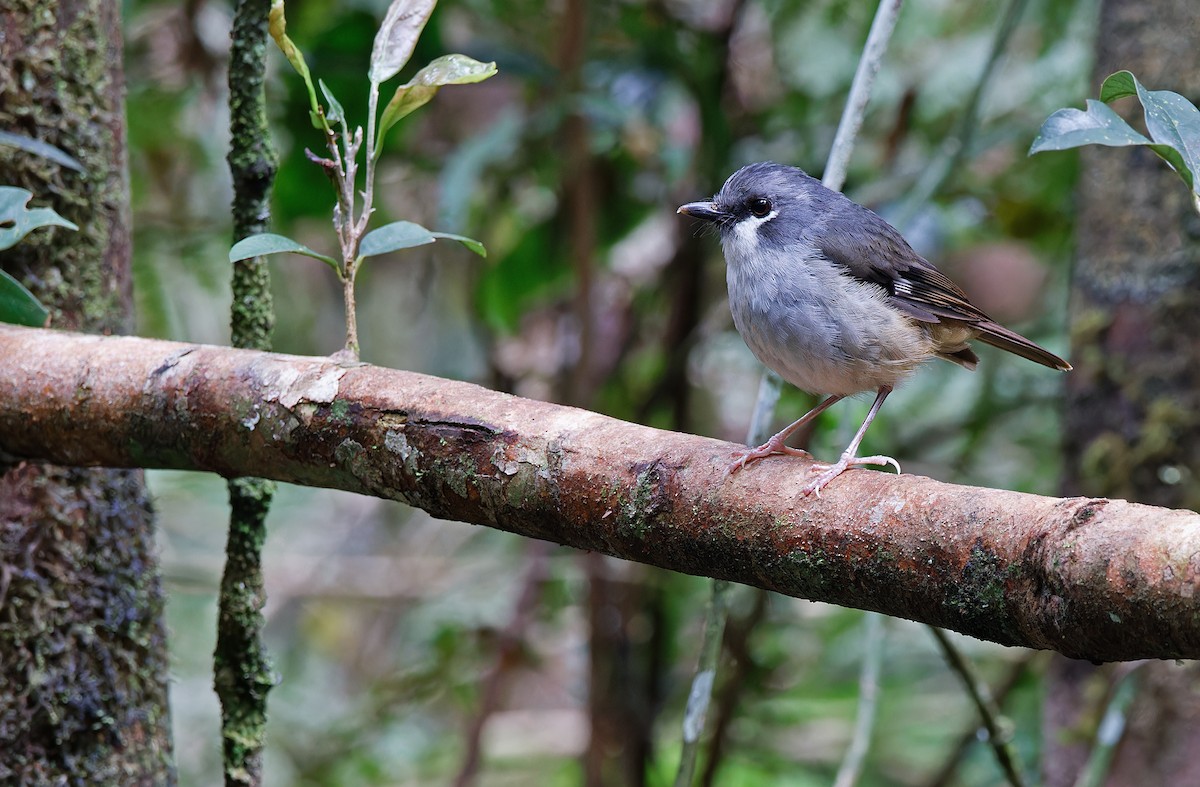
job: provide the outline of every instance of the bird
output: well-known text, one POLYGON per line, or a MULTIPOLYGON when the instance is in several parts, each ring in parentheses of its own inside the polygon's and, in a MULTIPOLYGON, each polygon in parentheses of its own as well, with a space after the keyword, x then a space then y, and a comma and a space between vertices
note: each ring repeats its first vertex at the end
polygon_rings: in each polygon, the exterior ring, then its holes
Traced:
POLYGON ((796 388, 825 397, 810 411, 759 446, 735 452, 728 474, 742 470, 750 463, 775 454, 810 455, 785 444, 789 436, 840 400, 872 391, 876 397, 862 425, 836 463, 813 465, 818 474, 801 489, 801 495, 816 494, 850 467, 892 465, 900 472, 899 462, 889 456, 857 456, 862 440, 888 395, 927 360, 937 357, 974 371, 979 359, 968 343, 975 339, 1056 370, 1070 371, 1070 363, 997 322, 971 303, 963 290, 909 245, 900 232, 871 210, 830 189, 799 168, 769 161, 746 165, 732 174, 711 200, 684 203, 677 212, 714 225, 719 235, 727 269, 728 299, 735 327, 758 360, 796 388))

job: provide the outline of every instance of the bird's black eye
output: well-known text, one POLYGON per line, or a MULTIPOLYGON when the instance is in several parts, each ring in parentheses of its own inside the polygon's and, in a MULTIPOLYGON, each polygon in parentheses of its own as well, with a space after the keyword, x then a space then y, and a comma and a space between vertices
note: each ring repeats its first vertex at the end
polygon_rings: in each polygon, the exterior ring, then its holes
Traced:
POLYGON ((747 206, 752 215, 759 218, 767 216, 772 210, 772 202, 766 198, 756 197, 747 200, 747 206))

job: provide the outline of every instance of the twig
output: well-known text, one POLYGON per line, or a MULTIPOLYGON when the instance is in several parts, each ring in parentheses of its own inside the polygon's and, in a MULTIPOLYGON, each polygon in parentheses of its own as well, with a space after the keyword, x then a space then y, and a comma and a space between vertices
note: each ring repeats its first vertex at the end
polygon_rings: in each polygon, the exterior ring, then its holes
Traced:
MULTIPOLYGON (((929 784, 929 787, 946 787, 951 784, 963 756, 971 745, 978 741, 978 725, 973 723, 962 734, 954 749, 941 768, 929 784)), ((1009 694, 1014 690, 1028 670, 1033 661, 1041 655, 1031 650, 1011 666, 994 693, 996 705, 1002 709, 1009 694)))
POLYGON ((716 782, 716 774, 720 766, 724 748, 734 716, 735 707, 744 685, 753 677, 757 677, 764 670, 755 660, 749 649, 749 637, 765 617, 770 594, 761 590, 755 590, 753 607, 745 617, 728 621, 725 631, 724 648, 731 658, 733 669, 723 680, 717 694, 715 718, 710 738, 705 766, 700 782, 703 787, 712 787, 716 782))
POLYGON ((934 626, 928 626, 931 632, 941 648, 948 664, 960 677, 979 713, 998 763, 1012 787, 1023 787, 1025 783, 1021 775, 1011 743, 1010 722, 1003 718, 986 684, 976 675, 967 661, 951 643, 945 632, 934 626))
POLYGON ((852 83, 850 91, 823 174, 822 183, 831 190, 840 190, 844 183, 852 148, 862 124, 871 89, 899 15, 902 0, 881 0, 877 10, 852 83))
POLYGON ((876 713, 879 690, 879 677, 883 658, 885 627, 885 616, 868 612, 864 618, 863 659, 859 683, 859 699, 852 739, 837 773, 834 787, 852 787, 857 783, 868 750, 876 713))
POLYGON ((703 731, 721 649, 721 645, 727 614, 724 598, 730 583, 716 579, 711 584, 712 590, 705 625, 701 650, 697 668, 692 680, 683 723, 683 744, 680 763, 674 783, 675 787, 687 787, 691 785, 699 748, 699 740, 703 731))
POLYGON ((1087 761, 1075 783, 1075 787, 1101 787, 1105 784, 1116 748, 1124 736, 1129 712, 1138 693, 1138 683, 1136 672, 1144 662, 1121 665, 1121 671, 1117 676, 1103 717, 1097 730, 1095 742, 1087 761))

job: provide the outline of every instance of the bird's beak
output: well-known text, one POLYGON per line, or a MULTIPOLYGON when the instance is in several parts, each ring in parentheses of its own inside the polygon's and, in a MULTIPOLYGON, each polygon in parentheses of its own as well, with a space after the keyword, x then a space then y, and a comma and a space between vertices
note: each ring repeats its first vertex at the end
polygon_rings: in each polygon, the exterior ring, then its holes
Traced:
POLYGON ((708 201, 700 201, 682 205, 678 208, 677 213, 691 216, 706 221, 713 222, 718 221, 725 216, 724 212, 720 210, 714 202, 708 201))

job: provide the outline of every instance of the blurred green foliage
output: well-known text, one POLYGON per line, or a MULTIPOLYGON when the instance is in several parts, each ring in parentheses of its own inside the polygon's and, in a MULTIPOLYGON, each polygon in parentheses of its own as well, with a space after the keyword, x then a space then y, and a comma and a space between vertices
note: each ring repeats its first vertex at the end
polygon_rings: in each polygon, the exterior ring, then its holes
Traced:
MULTIPOLYGON (((395 126, 380 160, 376 227, 401 218, 481 238, 491 255, 482 267, 465 249, 439 243, 381 259, 364 271, 358 312, 366 360, 582 404, 620 417, 737 440, 745 434, 759 372, 728 318, 718 243, 673 214, 677 204, 711 194, 739 164, 771 157, 820 173, 873 10, 848 0, 668 1, 589 4, 582 25, 566 16, 578 6, 517 0, 442 0, 401 79, 435 57, 455 50, 499 65, 499 76, 476 86, 444 89, 436 102, 395 126)), ((272 784, 443 784, 451 781, 521 587, 528 545, 513 536, 425 517, 402 506, 314 490, 284 488, 271 518, 267 554, 269 644, 284 682, 272 695, 267 770, 272 784)), ((1072 154, 1028 160, 1024 152, 1048 112, 1086 95, 1095 2, 1032 0, 983 105, 982 120, 964 164, 906 231, 912 241, 999 319, 1060 353, 1076 162, 1072 154)), ((142 333, 196 341, 227 342, 228 175, 225 166, 224 54, 231 10, 224 4, 132 0, 126 17, 131 159, 135 199, 135 277, 142 333)), ((744 676, 717 782, 722 785, 829 784, 849 738, 857 694, 860 613, 773 597, 745 642, 750 661, 726 659, 727 671, 744 676)), ((868 449, 898 456, 906 470, 952 481, 1051 493, 1056 486, 1059 376, 985 348, 979 373, 933 364, 896 392, 868 439, 868 449)), ((972 89, 1002 9, 997 5, 925 0, 905 5, 851 164, 847 192, 887 214, 942 150, 972 89)), ((557 551, 485 736, 481 784, 578 784, 587 732, 588 584, 575 552, 557 551)), ((209 673, 225 489, 218 479, 154 472, 171 597, 176 738, 183 784, 214 784, 219 772, 218 721, 209 673)), ((927 784, 974 722, 968 701, 920 626, 889 623, 880 710, 863 784, 927 784)), ((708 591, 703 580, 613 563, 608 570, 639 599, 620 618, 633 660, 655 678, 649 784, 669 784, 708 591)), ((284 60, 272 51, 268 89, 281 157, 272 229, 319 249, 329 233, 328 180, 303 154, 322 143, 307 121, 308 97, 284 60)), ((384 2, 288 2, 288 32, 352 119, 366 114, 361 85, 384 2)), ((340 292, 319 265, 273 260, 279 351, 326 354, 341 346, 340 292)), ((1006 702, 1027 768, 1038 756, 1039 680, 1027 671, 1006 702)), ((864 401, 824 415, 812 447, 819 457, 834 457, 868 406, 864 401)), ((953 784, 996 784, 1000 776, 985 746, 971 742, 953 784)), ((1024 653, 963 641, 994 686, 1024 653)), ((787 390, 777 418, 782 423, 807 409, 807 396, 787 390)), ((738 591, 732 626, 751 615, 753 593, 738 591)))

